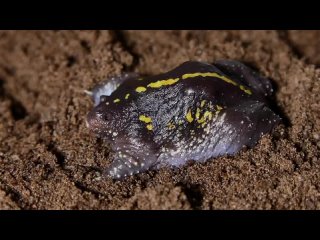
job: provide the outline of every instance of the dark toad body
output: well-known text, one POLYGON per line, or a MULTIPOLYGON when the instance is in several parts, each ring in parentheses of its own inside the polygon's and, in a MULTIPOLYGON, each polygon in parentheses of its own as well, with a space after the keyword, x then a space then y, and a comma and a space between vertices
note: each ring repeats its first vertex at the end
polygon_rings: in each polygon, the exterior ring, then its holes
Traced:
POLYGON ((87 115, 87 125, 94 132, 108 141, 114 151, 113 162, 105 171, 107 175, 117 179, 151 169, 157 169, 164 166, 173 166, 178 167, 184 164, 189 160, 193 160, 202 162, 214 157, 225 155, 233 155, 240 151, 244 146, 253 147, 263 134, 270 132, 280 121, 280 117, 269 108, 269 100, 273 93, 273 89, 269 80, 238 61, 223 60, 215 62, 213 65, 201 62, 189 61, 164 74, 142 78, 136 74, 130 73, 113 78, 95 87, 91 93, 95 104, 95 108, 87 115))

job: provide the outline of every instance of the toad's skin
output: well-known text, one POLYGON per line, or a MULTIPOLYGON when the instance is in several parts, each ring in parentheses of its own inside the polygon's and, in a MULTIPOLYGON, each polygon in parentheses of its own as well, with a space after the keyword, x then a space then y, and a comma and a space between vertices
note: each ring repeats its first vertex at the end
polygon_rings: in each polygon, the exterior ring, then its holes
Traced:
POLYGON ((91 93, 96 107, 87 115, 87 125, 94 132, 108 141, 115 152, 113 162, 105 171, 107 175, 117 179, 151 169, 156 169, 163 166, 173 166, 178 167, 184 164, 189 160, 193 160, 202 162, 214 157, 225 155, 233 155, 240 151, 244 146, 253 147, 263 134, 270 132, 280 122, 280 117, 269 108, 268 103, 273 91, 270 81, 238 61, 221 60, 214 63, 213 65, 201 62, 189 61, 164 74, 142 78, 132 73, 121 75, 95 87, 91 93))

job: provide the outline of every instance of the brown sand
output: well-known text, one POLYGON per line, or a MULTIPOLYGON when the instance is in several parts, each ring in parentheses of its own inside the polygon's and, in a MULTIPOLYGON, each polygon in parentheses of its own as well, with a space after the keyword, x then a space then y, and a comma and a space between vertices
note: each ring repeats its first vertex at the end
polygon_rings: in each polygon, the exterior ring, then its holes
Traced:
POLYGON ((315 64, 320 67, 320 31, 316 30, 303 30, 305 31, 297 30, 290 30, 292 31, 288 31, 288 35, 287 36, 288 42, 299 57, 303 58, 307 63, 315 64))
MULTIPOLYGON (((311 63, 319 63, 312 47, 304 42, 305 32, 249 31, 130 31, 126 32, 110 31, 1 31, 0 39, 0 209, 7 209, 285 209, 320 209, 320 71, 311 63), (144 173, 119 182, 101 178, 98 169, 108 165, 110 161, 108 145, 90 133, 83 121, 92 104, 91 100, 82 91, 91 88, 97 83, 124 70, 137 71, 144 74, 154 74, 169 70, 184 61, 192 59, 211 62, 222 58, 241 60, 250 63, 275 81, 278 88, 276 96, 279 110, 288 120, 286 124, 279 126, 273 134, 264 137, 254 149, 244 151, 233 157, 222 157, 202 164, 196 163, 177 170, 165 169, 144 173)), ((308 37, 315 48, 319 46, 316 42, 319 31, 308 37)))

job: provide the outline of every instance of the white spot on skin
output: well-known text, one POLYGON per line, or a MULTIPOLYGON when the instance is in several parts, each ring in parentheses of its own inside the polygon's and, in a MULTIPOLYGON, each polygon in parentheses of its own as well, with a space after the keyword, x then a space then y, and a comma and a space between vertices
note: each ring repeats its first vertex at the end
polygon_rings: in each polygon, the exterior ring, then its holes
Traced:
POLYGON ((194 93, 195 92, 191 89, 189 89, 186 91, 188 95, 190 95, 194 93))

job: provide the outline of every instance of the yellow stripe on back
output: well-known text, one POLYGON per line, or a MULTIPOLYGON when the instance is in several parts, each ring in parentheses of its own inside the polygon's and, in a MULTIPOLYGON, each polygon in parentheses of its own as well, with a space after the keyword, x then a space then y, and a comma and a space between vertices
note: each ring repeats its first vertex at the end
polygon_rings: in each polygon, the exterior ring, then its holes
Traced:
POLYGON ((240 89, 247 93, 247 94, 251 95, 252 93, 253 92, 249 89, 248 89, 242 85, 240 85, 240 89))
POLYGON ((171 78, 173 79, 162 80, 158 80, 160 81, 153 82, 147 85, 148 87, 153 88, 159 88, 163 86, 173 85, 174 84, 179 81, 179 78, 174 78, 176 79, 171 78))
POLYGON ((203 77, 216 77, 222 79, 222 80, 235 86, 237 86, 237 83, 230 79, 224 76, 220 75, 216 73, 212 73, 208 72, 209 73, 196 73, 184 74, 182 77, 182 79, 192 78, 200 76, 203 77))
POLYGON ((214 72, 210 72, 204 73, 198 72, 200 73, 192 73, 184 74, 182 77, 182 79, 185 79, 197 77, 215 77, 220 79, 226 82, 235 86, 239 86, 240 87, 239 88, 247 94, 251 95, 252 94, 251 90, 250 90, 246 88, 242 85, 240 85, 240 86, 234 81, 224 76, 214 72))
MULTIPOLYGON (((193 78, 198 77, 215 77, 220 79, 228 83, 238 87, 247 94, 251 95, 252 91, 244 86, 238 84, 234 81, 224 76, 214 72, 209 72, 203 73, 199 72, 197 73, 189 73, 183 74, 181 78, 183 79, 193 78)), ((161 80, 154 82, 149 83, 146 87, 142 86, 137 87, 135 91, 139 93, 144 92, 148 89, 145 87, 154 88, 160 88, 164 86, 168 86, 173 85, 178 82, 180 78, 169 78, 171 79, 161 80)), ((204 105, 205 102, 201 103, 204 105)))

